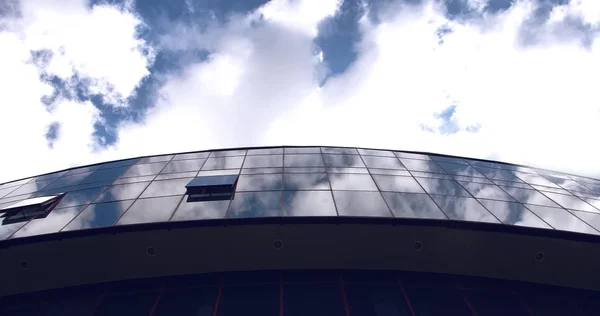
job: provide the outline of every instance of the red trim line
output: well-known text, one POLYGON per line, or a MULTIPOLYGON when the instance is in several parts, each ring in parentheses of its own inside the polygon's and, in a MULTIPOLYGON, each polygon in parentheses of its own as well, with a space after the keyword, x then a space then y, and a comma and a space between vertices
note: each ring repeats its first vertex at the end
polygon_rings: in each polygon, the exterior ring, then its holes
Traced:
POLYGON ((346 315, 349 316, 350 316, 350 312, 348 302, 343 279, 340 275, 340 285, 343 297, 344 306, 346 311, 346 315))
POLYGON ((160 300, 164 292, 164 286, 160 291, 150 313, 149 312, 149 316, 152 316, 154 314, 160 300))
POLYGON ((477 314, 475 310, 464 293, 460 290, 458 290, 461 295, 463 298, 463 299, 471 311, 474 316, 477 316, 477 314))
POLYGON ((216 316, 218 311, 219 306, 222 293, 223 286, 224 282, 224 277, 222 277, 221 281, 219 286, 218 293, 215 304, 213 312, 213 316, 216 316))
POLYGON ((90 314, 92 316, 93 316, 103 301, 103 300, 105 296, 105 294, 102 294, 98 300, 98 301, 96 305, 90 314))
POLYGON ((415 316, 416 315, 414 311, 411 303, 408 297, 404 287, 400 279, 397 279, 398 285, 399 285, 401 289, 405 300, 409 308, 412 315, 413 316, 415 316))
POLYGON ((528 306, 516 293, 512 293, 523 306, 531 316, 534 316, 534 314, 533 312, 528 306))

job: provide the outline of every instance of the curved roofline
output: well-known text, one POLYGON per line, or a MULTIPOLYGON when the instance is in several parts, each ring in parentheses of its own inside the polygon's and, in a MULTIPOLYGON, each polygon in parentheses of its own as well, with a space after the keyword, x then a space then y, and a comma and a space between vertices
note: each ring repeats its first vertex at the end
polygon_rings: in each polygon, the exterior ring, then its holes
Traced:
POLYGON ((281 148, 293 148, 316 147, 325 147, 340 148, 357 149, 374 150, 400 152, 419 154, 432 155, 455 158, 461 158, 478 161, 496 163, 518 167, 533 168, 550 172, 559 172, 563 174, 585 178, 600 181, 600 179, 592 178, 592 177, 548 169, 517 164, 499 161, 461 156, 457 156, 437 153, 433 152, 412 151, 389 149, 361 147, 339 146, 307 145, 281 145, 277 146, 238 147, 200 150, 194 151, 178 152, 140 156, 114 160, 100 162, 92 164, 78 166, 49 172, 21 178, 2 183, 0 183, 0 186, 6 184, 30 178, 37 177, 64 171, 68 171, 79 168, 98 165, 107 163, 123 161, 134 159, 139 159, 149 157, 184 154, 190 153, 219 151, 240 150, 262 149, 281 148))

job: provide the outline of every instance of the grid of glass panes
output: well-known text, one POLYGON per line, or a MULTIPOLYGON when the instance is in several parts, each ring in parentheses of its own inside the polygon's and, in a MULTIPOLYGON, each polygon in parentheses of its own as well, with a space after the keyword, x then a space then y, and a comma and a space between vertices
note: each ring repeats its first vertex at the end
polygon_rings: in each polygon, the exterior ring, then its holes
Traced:
POLYGON ((82 167, 17 181, 0 185, 0 209, 31 197, 68 192, 47 218, 0 225, 0 239, 13 238, 63 231, 142 223, 230 218, 292 216, 325 216, 384 217, 457 220, 504 224, 596 234, 600 234, 600 181, 588 178, 505 164, 461 158, 383 150, 325 147, 287 147, 279 148, 229 150, 165 155, 132 159, 82 167), (184 196, 186 184, 197 176, 239 174, 235 198, 231 201, 188 202, 184 196))

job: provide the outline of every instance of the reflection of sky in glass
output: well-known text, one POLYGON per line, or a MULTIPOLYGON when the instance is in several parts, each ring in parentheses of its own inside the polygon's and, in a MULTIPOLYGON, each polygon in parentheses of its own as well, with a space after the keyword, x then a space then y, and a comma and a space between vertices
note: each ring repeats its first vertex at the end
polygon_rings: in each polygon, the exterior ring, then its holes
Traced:
POLYGON ((88 183, 113 180, 118 177, 130 167, 128 166, 124 166, 126 167, 120 167, 108 169, 105 169, 96 171, 86 178, 84 179, 83 183, 88 183))
POLYGON ((83 173, 67 176, 69 175, 66 175, 62 177, 57 179, 46 187, 43 189, 47 190, 59 188, 76 185, 82 182, 85 178, 89 176, 92 172, 85 172, 87 173, 83 173))
POLYGON ((31 182, 23 185, 17 189, 6 195, 5 197, 11 197, 20 195, 33 193, 38 191, 42 189, 55 180, 44 180, 46 181, 41 181, 31 182))
POLYGON ((430 160, 429 156, 422 154, 409 153, 399 152, 394 152, 397 157, 400 158, 416 159, 421 160, 430 160))
POLYGON ((105 163, 99 168, 101 169, 106 169, 115 168, 119 167, 130 166, 137 162, 138 159, 130 159, 126 160, 118 161, 113 162, 105 163))
POLYGON ((432 173, 416 171, 411 171, 411 173, 414 177, 425 178, 442 179, 453 180, 453 179, 450 175, 438 173, 432 173))
POLYGON ((151 175, 156 175, 166 166, 167 162, 157 162, 159 163, 138 164, 134 165, 127 170, 121 177, 135 177, 151 175))
POLYGON ((322 153, 329 154, 346 154, 357 155, 358 153, 356 149, 352 148, 346 148, 326 147, 321 147, 322 153))
POLYGON ((516 182, 497 180, 493 180, 494 183, 500 186, 504 186, 520 188, 527 189, 532 189, 532 187, 528 184, 520 182, 516 182))
POLYGON ((36 182, 50 180, 55 179, 65 174, 67 172, 65 171, 60 171, 62 172, 57 172, 41 176, 35 177, 35 178, 30 181, 32 182, 36 182))
POLYGON ((470 193, 475 197, 480 198, 496 200, 509 201, 516 201, 512 197, 498 187, 499 186, 478 183, 459 181, 460 184, 470 193))
POLYGON ((404 165, 400 161, 399 159, 395 158, 386 157, 370 156, 363 156, 364 162, 368 168, 372 168, 393 169, 405 169, 404 165))
POLYGON ((559 207, 558 205, 540 193, 534 190, 523 189, 519 188, 502 186, 500 187, 519 202, 527 204, 542 205, 544 206, 559 207))
POLYGON ((200 171, 197 176, 205 176, 224 175, 236 175, 240 173, 240 170, 214 170, 210 171, 200 171))
POLYGON ((284 203, 283 207, 284 211, 284 216, 335 216, 337 215, 331 191, 284 191, 284 203))
POLYGON ((328 179, 326 173, 314 173, 310 174, 284 174, 284 190, 329 190, 330 188, 328 179))
POLYGON ((157 156, 142 158, 138 160, 137 165, 142 164, 147 164, 161 162, 166 162, 170 161, 173 157, 175 155, 164 155, 160 156, 157 156))
POLYGON ((322 156, 319 154, 303 154, 291 155, 289 154, 284 156, 284 166, 287 167, 324 167, 324 162, 322 156))
POLYGON ((275 192, 248 192, 236 193, 235 197, 231 202, 230 208, 227 213, 227 218, 258 217, 267 217, 280 216, 281 200, 281 191, 275 192))
POLYGON ((400 160, 407 169, 413 171, 417 171, 437 173, 445 173, 436 163, 432 161, 421 160, 402 158, 400 160))
POLYGON ((371 216, 394 217, 385 203, 380 192, 360 192, 338 191, 333 191, 335 202, 340 216, 371 216))
POLYGON ((324 162, 326 167, 365 167, 365 166, 360 156, 354 155, 343 155, 327 154, 323 155, 324 162))
MULTIPOLYGON (((146 182, 151 181, 157 176, 151 175, 153 176, 144 176, 140 177, 124 178, 117 179, 111 184, 124 184, 140 182, 146 182)), ((193 173, 191 177, 195 176, 195 173, 193 173)))
POLYGON ((248 150, 247 154, 248 156, 253 155, 278 155, 283 154, 283 149, 281 148, 270 148, 266 149, 258 149, 248 150))
POLYGON ((277 173, 281 174, 283 172, 283 168, 245 168, 247 169, 242 169, 241 174, 246 174, 250 175, 259 174, 272 174, 277 173))
POLYGON ((45 234, 57 232, 61 229, 81 211, 82 207, 69 207, 71 208, 54 209, 47 217, 33 220, 15 233, 11 238, 45 234))
POLYGON ((68 176, 81 173, 90 173, 100 168, 102 166, 100 165, 93 165, 95 166, 90 166, 78 168, 70 170, 64 174, 64 176, 68 176))
POLYGON ((84 189, 86 190, 70 191, 64 196, 56 207, 56 208, 69 207, 87 204, 93 201, 106 187, 96 187, 98 188, 84 189))
POLYGON ((550 187, 558 188, 558 186, 552 182, 546 179, 541 176, 533 174, 517 172, 513 172, 514 174, 526 183, 540 185, 550 187))
POLYGON ((527 207, 546 222, 552 226, 556 229, 563 230, 593 234, 599 234, 598 232, 588 225, 564 209, 541 206, 532 206, 528 205, 527 207))
POLYGON ((373 191, 377 191, 377 188, 370 175, 366 174, 343 174, 329 174, 329 178, 331 186, 333 190, 356 190, 373 191))
POLYGON ((236 191, 254 191, 277 190, 281 190, 283 178, 281 174, 265 174, 263 175, 240 175, 236 189, 236 191))
POLYGON ((488 178, 490 179, 506 181, 518 182, 522 182, 521 180, 514 175, 511 171, 499 169, 492 168, 488 168, 477 166, 475 166, 476 171, 477 170, 488 178))
POLYGON ((210 157, 210 158, 217 157, 236 156, 242 156, 246 155, 246 150, 230 150, 226 151, 217 151, 211 152, 210 157))
POLYGON ((481 222, 498 223, 500 222, 489 212, 474 198, 470 198, 447 196, 433 195, 432 198, 440 207, 443 211, 450 219, 481 222))
POLYGON ((383 196, 393 213, 396 217, 415 218, 446 219, 446 217, 435 203, 425 194, 400 193, 384 192, 383 196))
POLYGON ((161 174, 170 173, 188 172, 193 171, 199 171, 206 159, 197 159, 195 160, 190 160, 172 161, 167 164, 160 172, 161 174))
POLYGON ((337 167, 339 168, 326 168, 327 173, 341 173, 360 174, 367 174, 369 173, 367 169, 365 168, 341 168, 337 167))
POLYGON ((377 169, 369 168, 369 172, 374 175, 378 174, 381 175, 389 175, 406 176, 410 177, 411 175, 409 171, 405 170, 384 169, 377 169))
POLYGON ((7 238, 11 235, 16 231, 28 223, 26 222, 18 222, 14 223, 5 225, 0 225, 0 240, 3 240, 7 238))
POLYGON ((358 149, 359 153, 362 155, 378 156, 389 157, 395 157, 394 153, 390 151, 382 150, 376 150, 362 149, 358 149))
POLYGON ((555 193, 546 192, 542 193, 563 207, 569 209, 592 212, 600 213, 600 211, 594 207, 580 199, 574 196, 555 193))
POLYGON ((114 185, 109 187, 99 196, 94 201, 95 203, 104 202, 108 202, 112 201, 133 199, 137 198, 142 191, 148 186, 149 182, 143 182, 139 183, 135 183, 120 185, 114 185))
POLYGON ((244 168, 254 168, 277 167, 283 167, 283 155, 264 155, 260 156, 246 156, 243 164, 244 168))
POLYGON ((530 211, 521 204, 514 202, 495 201, 489 200, 480 200, 480 202, 504 224, 510 224, 520 226, 534 227, 551 229, 551 227, 530 211))
POLYGON ((450 163, 462 164, 466 165, 467 163, 466 161, 460 158, 448 157, 443 156, 429 155, 431 159, 437 162, 450 163))
POLYGON ((170 197, 165 197, 142 199, 137 200, 121 218, 117 223, 117 225, 121 225, 141 223, 168 221, 178 204, 182 198, 181 196, 168 196, 170 197))
POLYGON ((559 188, 545 187, 546 186, 534 185, 532 183, 531 187, 540 191, 557 193, 569 195, 571 195, 571 193, 563 189, 559 188))
POLYGON ((445 171, 449 174, 455 175, 475 177, 485 177, 471 166, 461 164, 444 162, 437 162, 438 165, 445 171))
POLYGON ((175 161, 181 160, 196 159, 203 159, 208 157, 210 153, 208 152, 197 152, 199 153, 195 153, 179 154, 174 156, 172 160, 175 161))
POLYGON ((455 180, 460 181, 464 181, 477 183, 481 183, 493 185, 494 183, 491 181, 487 179, 478 177, 472 177, 456 175, 454 175, 451 177, 455 180))
POLYGON ((299 148, 285 148, 284 150, 285 154, 320 154, 321 152, 320 148, 318 147, 303 147, 299 148))
POLYGON ((154 181, 145 189, 140 198, 153 197, 165 196, 174 195, 181 195, 185 194, 187 189, 184 187, 194 178, 184 178, 180 179, 174 179, 170 180, 154 181))
POLYGON ((407 192, 418 193, 425 193, 421 187, 412 177, 394 176, 374 175, 373 177, 381 191, 407 192))
POLYGON ((205 163, 202 167, 202 170, 207 170, 230 169, 237 169, 241 168, 244 158, 243 156, 233 156, 231 157, 219 157, 211 158, 207 159, 205 163))
POLYGON ((453 180, 449 180, 428 178, 416 178, 417 180, 425 190, 427 192, 431 194, 451 195, 456 196, 470 196, 468 192, 463 189, 457 182, 453 180))
POLYGON ((325 168, 323 167, 286 167, 285 169, 285 173, 321 173, 325 172, 325 168))
POLYGON ((179 206, 172 218, 171 221, 179 221, 196 220, 209 219, 224 218, 230 202, 229 200, 215 201, 189 202, 186 201, 186 196, 179 206))
POLYGON ((584 221, 585 222, 593 227, 598 230, 600 230, 600 214, 594 213, 585 212, 577 211, 569 211, 573 214, 584 221))
POLYGON ((69 223, 63 230, 75 230, 92 228, 112 226, 127 209, 132 204, 134 200, 130 200, 126 201, 112 202, 107 203, 91 204, 69 223))

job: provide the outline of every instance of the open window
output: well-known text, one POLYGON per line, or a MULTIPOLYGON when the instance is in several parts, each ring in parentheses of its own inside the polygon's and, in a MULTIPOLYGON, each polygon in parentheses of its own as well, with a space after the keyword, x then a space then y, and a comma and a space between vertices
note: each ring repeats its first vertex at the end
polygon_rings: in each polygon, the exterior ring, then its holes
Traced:
POLYGON ((222 200, 229 200, 234 198, 235 189, 237 184, 238 175, 220 175, 216 176, 206 176, 196 177, 186 185, 186 193, 188 196, 187 202, 211 201, 222 200))
POLYGON ((24 200, 0 209, 0 220, 2 220, 2 225, 5 225, 19 222, 28 221, 33 218, 43 218, 47 216, 58 203, 63 195, 64 194, 52 195, 36 197, 24 200))

